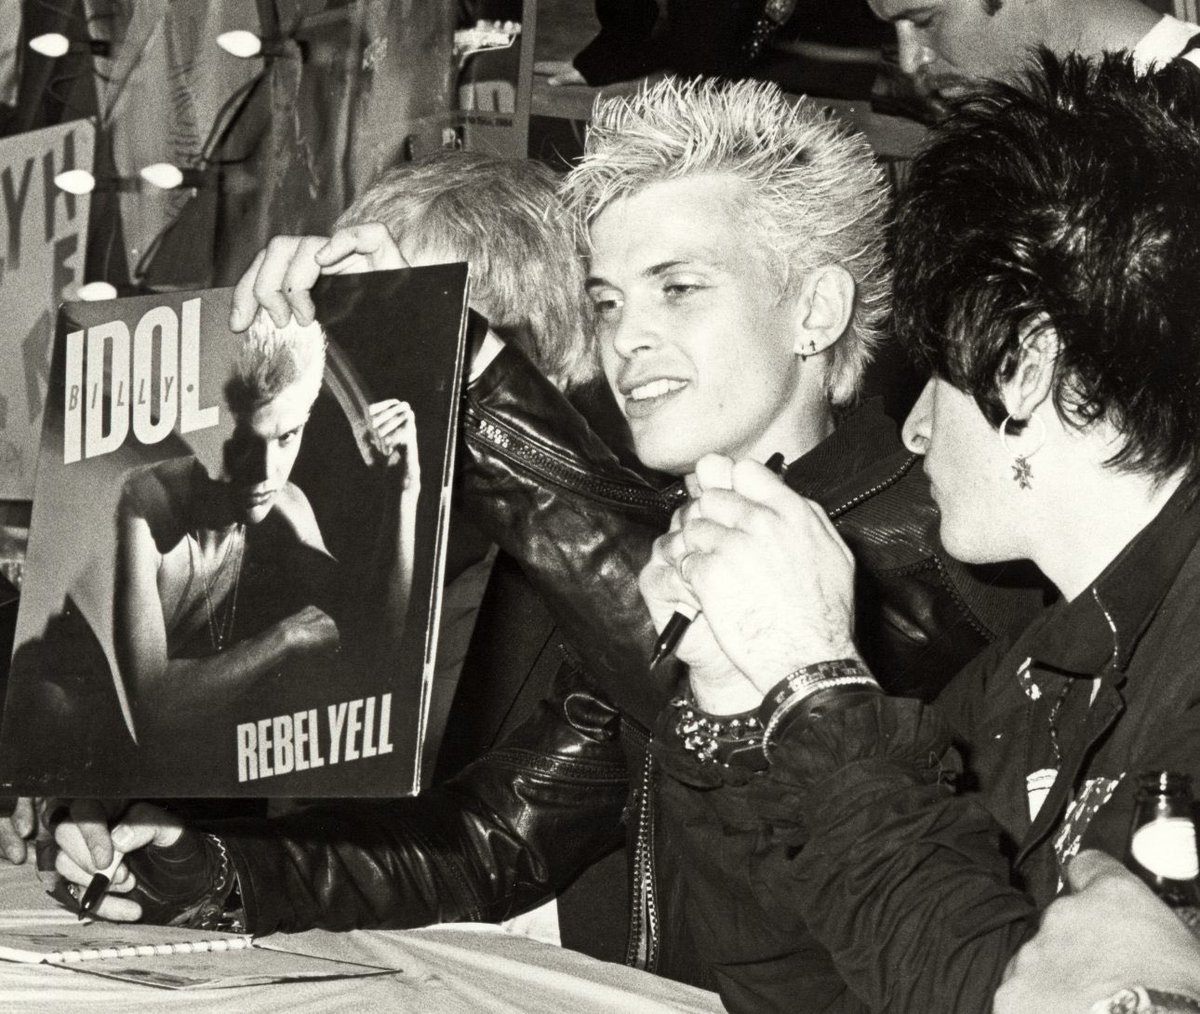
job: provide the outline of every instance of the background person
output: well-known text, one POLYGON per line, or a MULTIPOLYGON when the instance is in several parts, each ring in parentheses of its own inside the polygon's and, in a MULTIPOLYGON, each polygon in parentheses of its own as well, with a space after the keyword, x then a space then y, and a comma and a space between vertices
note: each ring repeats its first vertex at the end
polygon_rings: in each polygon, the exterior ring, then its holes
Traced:
POLYGON ((985 79, 1012 80, 1024 71, 1037 48, 1044 46, 1060 56, 1075 52, 1088 56, 1128 48, 1143 69, 1182 56, 1195 63, 1200 57, 1194 48, 1199 27, 1159 13, 1137 0, 868 0, 877 16, 896 25, 901 69, 915 80, 919 92, 935 100, 964 95, 985 79))

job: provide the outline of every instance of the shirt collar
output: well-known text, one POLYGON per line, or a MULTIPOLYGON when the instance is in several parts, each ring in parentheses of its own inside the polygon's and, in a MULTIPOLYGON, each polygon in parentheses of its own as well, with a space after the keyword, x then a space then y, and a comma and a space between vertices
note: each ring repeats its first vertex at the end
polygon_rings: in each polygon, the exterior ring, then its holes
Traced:
POLYGON ((1034 630, 1026 643, 1030 656, 1041 666, 1090 677, 1098 674, 1110 661, 1124 671, 1140 637, 1152 619, 1188 555, 1200 539, 1200 508, 1197 504, 1194 484, 1185 481, 1148 525, 1139 532, 1086 590, 1070 602, 1063 601, 1052 607, 1046 621, 1034 630))
POLYGON ((1141 38, 1132 51, 1132 56, 1137 67, 1144 71, 1156 65, 1168 62, 1176 57, 1193 35, 1200 31, 1197 26, 1180 20, 1169 15, 1164 15, 1155 26, 1141 38))

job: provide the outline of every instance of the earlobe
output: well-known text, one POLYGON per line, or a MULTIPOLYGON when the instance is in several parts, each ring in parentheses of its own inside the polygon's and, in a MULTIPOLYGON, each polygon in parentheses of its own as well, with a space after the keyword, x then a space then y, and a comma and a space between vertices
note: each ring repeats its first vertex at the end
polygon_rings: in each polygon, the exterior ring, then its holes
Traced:
POLYGON ((845 333, 853 313, 855 297, 855 282, 849 272, 841 265, 824 265, 807 272, 795 308, 796 332, 794 352, 804 358, 823 352, 834 344, 845 333))
POLYGON ((1018 362, 1012 377, 1001 385, 1003 400, 1010 418, 1026 421, 1040 405, 1052 395, 1059 341, 1053 326, 1043 314, 1023 327, 1018 354, 1018 362))

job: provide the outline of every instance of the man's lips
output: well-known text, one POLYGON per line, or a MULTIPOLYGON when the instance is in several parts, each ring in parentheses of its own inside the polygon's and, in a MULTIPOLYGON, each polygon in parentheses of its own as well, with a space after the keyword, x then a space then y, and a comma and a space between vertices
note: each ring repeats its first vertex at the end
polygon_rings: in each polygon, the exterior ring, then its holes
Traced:
POLYGON ((263 505, 273 498, 275 494, 275 490, 256 491, 249 490, 243 491, 242 498, 244 503, 251 507, 255 507, 263 505))
POLYGON ((674 378, 660 377, 622 387, 625 414, 629 419, 643 418, 654 412, 679 392, 688 386, 686 381, 674 378))

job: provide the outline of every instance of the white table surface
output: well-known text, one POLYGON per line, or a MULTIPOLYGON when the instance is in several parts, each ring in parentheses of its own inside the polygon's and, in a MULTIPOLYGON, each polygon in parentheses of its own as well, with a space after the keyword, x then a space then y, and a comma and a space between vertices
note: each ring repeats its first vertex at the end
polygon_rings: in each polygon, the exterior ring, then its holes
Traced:
MULTIPOLYGON (((0 961, 0 1012, 162 1011, 285 1012, 292 1014, 332 1011, 380 1011, 437 1014, 493 1012, 520 1014, 606 1014, 613 1012, 706 1014, 723 1011, 717 995, 501 930, 486 924, 457 924, 407 931, 309 932, 274 938, 294 951, 398 968, 396 972, 364 978, 283 983, 204 990, 170 990, 102 978, 62 968, 0 961)), ((52 907, 30 865, 12 867, 0 860, 0 909, 52 907)))

